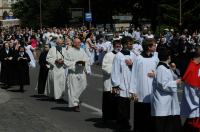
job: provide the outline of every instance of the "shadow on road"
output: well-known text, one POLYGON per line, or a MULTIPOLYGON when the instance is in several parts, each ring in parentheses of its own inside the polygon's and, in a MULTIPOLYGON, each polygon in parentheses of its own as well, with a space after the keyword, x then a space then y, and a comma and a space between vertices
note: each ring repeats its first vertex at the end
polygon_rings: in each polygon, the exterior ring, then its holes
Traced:
POLYGON ((55 100, 57 104, 69 104, 67 103, 69 102, 62 99, 58 99, 56 100, 55 100))
POLYGON ((29 97, 36 98, 36 100, 43 101, 56 102, 58 104, 68 104, 68 102, 63 100, 64 99, 56 99, 56 100, 53 98, 51 98, 45 95, 32 95, 29 97))
POLYGON ((45 95, 32 95, 29 97, 40 98, 45 98, 43 97, 47 98, 47 96, 45 95))
POLYGON ((52 110, 56 110, 69 112, 73 112, 73 109, 68 107, 54 107, 50 109, 52 110))
POLYGON ((35 100, 42 101, 55 102, 55 100, 51 98, 39 98, 35 100))
MULTIPOLYGON (((15 92, 22 92, 18 89, 10 89, 12 90, 8 90, 6 91, 15 92)), ((26 90, 22 91, 25 92, 26 92, 26 90)))
POLYGON ((98 128, 102 128, 115 129, 116 127, 115 122, 113 121, 109 121, 105 122, 101 119, 103 118, 91 118, 84 120, 87 122, 93 122, 94 124, 93 123, 94 127, 98 128))
POLYGON ((41 95, 31 95, 30 97, 36 98, 36 100, 41 101, 45 101, 54 102, 56 101, 52 98, 47 97, 49 96, 41 95))

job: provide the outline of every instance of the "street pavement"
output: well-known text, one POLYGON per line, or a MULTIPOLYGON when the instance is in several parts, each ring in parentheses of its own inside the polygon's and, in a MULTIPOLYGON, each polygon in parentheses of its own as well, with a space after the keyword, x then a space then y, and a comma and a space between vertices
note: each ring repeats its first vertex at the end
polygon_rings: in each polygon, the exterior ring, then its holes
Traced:
POLYGON ((60 132, 62 131, 58 129, 60 128, 55 125, 57 124, 52 124, 51 121, 44 117, 40 116, 40 114, 36 113, 35 112, 30 110, 23 100, 25 99, 22 97, 9 95, 9 93, 5 93, 5 91, 1 90, 0 91, 1 95, 0 114, 0 132, 60 132))
POLYGON ((114 125, 105 126, 101 120, 101 103, 103 82, 101 73, 100 66, 94 66, 93 68, 94 74, 88 77, 88 84, 87 88, 84 92, 81 97, 82 104, 81 105, 81 112, 74 112, 70 110, 67 106, 67 102, 60 100, 56 101, 41 95, 37 95, 35 88, 37 84, 37 79, 39 70, 38 67, 34 69, 32 67, 30 70, 31 85, 25 87, 25 92, 23 93, 19 92, 19 86, 14 86, 8 89, 0 89, 0 132, 113 132, 114 125))
MULTIPOLYGON (((74 112, 70 110, 67 106, 67 102, 60 100, 54 100, 41 95, 37 95, 35 88, 37 84, 38 72, 39 72, 38 65, 35 69, 31 68, 30 71, 31 85, 25 87, 25 93, 18 92, 19 86, 14 86, 5 90, 0 88, 0 132, 115 132, 114 127, 114 123, 110 123, 109 125, 105 125, 102 123, 101 116, 102 115, 101 110, 103 84, 101 67, 94 65, 92 68, 93 74, 87 77, 88 81, 88 85, 86 89, 81 96, 81 112, 74 112)), ((133 124, 133 102, 131 105, 131 124, 133 124)))

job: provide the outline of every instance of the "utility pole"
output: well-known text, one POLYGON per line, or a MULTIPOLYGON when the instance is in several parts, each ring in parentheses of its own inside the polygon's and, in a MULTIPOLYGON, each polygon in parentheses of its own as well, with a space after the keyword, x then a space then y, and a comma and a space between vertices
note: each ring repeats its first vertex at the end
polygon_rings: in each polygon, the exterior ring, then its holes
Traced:
MULTIPOLYGON (((91 13, 91 4, 90 0, 89 1, 89 13, 91 13)), ((89 23, 89 30, 91 27, 91 20, 89 23)))
POLYGON ((3 16, 3 7, 4 9, 3 4, 3 0, 1 1, 2 3, 2 21, 4 19, 3 16))
POLYGON ((181 18, 182 20, 182 0, 180 0, 180 8, 179 6, 180 10, 179 9, 180 13, 179 12, 180 15, 180 19, 179 17, 180 23, 179 24, 181 28, 182 22, 181 18))
POLYGON ((40 29, 42 29, 42 0, 40 0, 40 29))

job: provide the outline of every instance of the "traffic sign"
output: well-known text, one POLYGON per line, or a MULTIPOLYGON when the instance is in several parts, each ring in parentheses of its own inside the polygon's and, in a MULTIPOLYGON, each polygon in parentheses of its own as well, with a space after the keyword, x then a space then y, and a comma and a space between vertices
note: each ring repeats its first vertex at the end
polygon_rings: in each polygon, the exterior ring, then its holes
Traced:
POLYGON ((92 14, 90 13, 85 13, 85 21, 90 22, 92 22, 92 14))

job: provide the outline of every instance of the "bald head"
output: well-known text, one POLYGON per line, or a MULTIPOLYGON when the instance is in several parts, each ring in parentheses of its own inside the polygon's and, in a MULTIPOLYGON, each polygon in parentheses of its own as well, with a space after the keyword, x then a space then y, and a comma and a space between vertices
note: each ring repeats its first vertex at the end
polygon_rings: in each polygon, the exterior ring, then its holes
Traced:
POLYGON ((56 40, 56 44, 58 45, 62 45, 63 44, 63 40, 59 38, 56 40))
POLYGON ((76 38, 73 40, 73 43, 74 47, 79 49, 81 44, 81 43, 80 39, 76 38))

